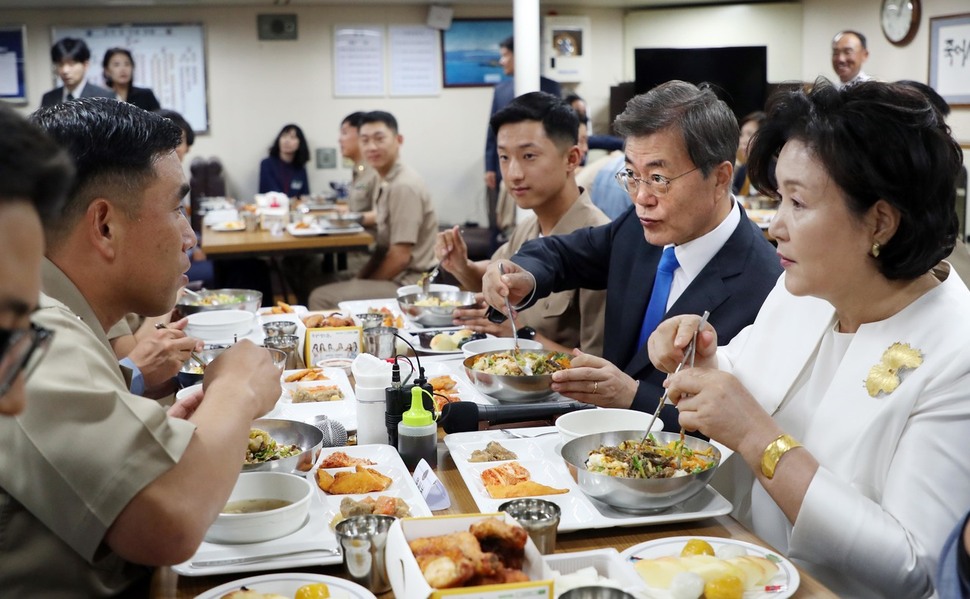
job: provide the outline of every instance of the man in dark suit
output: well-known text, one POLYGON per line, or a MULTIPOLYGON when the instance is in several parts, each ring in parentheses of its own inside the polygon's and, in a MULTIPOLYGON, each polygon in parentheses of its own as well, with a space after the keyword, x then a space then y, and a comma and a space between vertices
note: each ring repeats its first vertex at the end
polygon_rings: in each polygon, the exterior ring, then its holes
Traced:
MULTIPOLYGON (((652 412, 663 393, 664 374, 653 367, 648 358, 645 341, 661 317, 710 311, 710 321, 724 343, 752 322, 782 270, 774 250, 731 194, 733 167, 739 136, 737 122, 730 109, 709 88, 673 80, 631 100, 613 127, 626 138, 625 167, 617 179, 629 192, 635 205, 609 225, 581 229, 569 235, 545 237, 525 244, 510 261, 501 261, 507 274, 501 275, 495 262, 486 272, 483 282, 484 299, 501 310, 506 296, 520 310, 552 292, 579 287, 607 290, 603 357, 576 352, 571 369, 554 374, 553 389, 569 397, 602 406, 630 408, 652 412)), ((666 430, 678 430, 676 409, 669 405, 662 413, 666 430)))
MULTIPOLYGON (((501 175, 498 163, 495 132, 489 127, 487 133, 485 152, 485 181, 487 189, 489 225, 494 235, 498 232, 496 213, 501 175)), ((500 43, 500 63, 507 78, 495 85, 489 119, 507 105, 515 98, 514 72, 514 37, 508 37, 500 43)), ((561 98, 561 88, 559 83, 545 77, 540 77, 540 90, 561 98)))
POLYGON ((91 55, 88 46, 83 40, 74 38, 63 38, 53 45, 51 49, 51 59, 64 85, 43 94, 41 106, 46 107, 70 100, 83 97, 116 97, 115 93, 109 90, 87 82, 85 78, 91 55))

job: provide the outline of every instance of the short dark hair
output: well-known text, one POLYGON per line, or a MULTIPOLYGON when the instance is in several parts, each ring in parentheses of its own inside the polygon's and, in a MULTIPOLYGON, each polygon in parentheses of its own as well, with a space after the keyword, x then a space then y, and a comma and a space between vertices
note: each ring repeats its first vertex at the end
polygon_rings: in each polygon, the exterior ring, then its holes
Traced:
POLYGON ((539 91, 527 93, 517 97, 490 118, 490 127, 496 136, 502 126, 527 121, 541 122, 546 135, 562 150, 577 144, 578 140, 579 119, 575 111, 562 100, 551 94, 539 91))
MULTIPOLYGON (((128 49, 117 47, 106 49, 102 62, 103 74, 103 78, 107 86, 111 87, 113 83, 107 70, 111 58, 117 54, 123 54, 128 58, 134 69, 135 63, 132 53, 128 49)), ((129 88, 133 83, 129 82, 129 88)))
POLYGON ((276 158, 280 157, 279 146, 279 141, 282 136, 289 131, 294 131, 299 140, 299 145, 293 159, 293 164, 298 167, 303 167, 309 160, 310 156, 308 143, 302 130, 297 124, 290 123, 283 126, 269 150, 269 155, 276 158))
POLYGON ((5 104, 0 103, 0 128, 4 133, 0 138, 0 204, 23 201, 31 203, 39 214, 42 221, 47 222, 61 211, 73 179, 74 167, 70 157, 37 126, 29 122, 5 104))
POLYGON ((89 61, 91 56, 90 50, 85 42, 81 39, 67 37, 58 41, 51 47, 51 59, 54 64, 59 63, 64 60, 70 60, 78 62, 85 62, 89 61))
POLYGON ((352 113, 345 117, 341 123, 341 125, 348 124, 354 128, 359 129, 361 123, 360 122, 365 113, 362 111, 357 111, 352 113))
POLYGON ((182 131, 184 133, 187 145, 191 147, 194 143, 195 139, 195 133, 192 127, 181 114, 173 110, 165 109, 157 109, 155 112, 161 116, 170 120, 178 126, 182 131))
POLYGON ((708 83, 695 84, 677 80, 672 80, 657 86, 645 93, 636 96, 628 102, 623 112, 615 119, 614 128, 618 135, 626 138, 647 136, 674 127, 682 133, 687 152, 692 162, 706 178, 719 163, 735 161, 739 142, 739 126, 734 114, 725 102, 719 99, 708 83))
POLYGON ((174 151, 181 141, 181 129, 171 121, 156 114, 111 98, 80 98, 75 101, 42 108, 31 116, 31 120, 43 130, 73 158, 76 170, 76 177, 64 209, 57 217, 44 223, 49 245, 57 244, 74 225, 95 198, 107 192, 125 214, 134 218, 140 210, 141 191, 155 176, 154 164, 161 155, 174 151))
POLYGON ((930 86, 921 82, 910 80, 900 80, 897 83, 911 87, 923 93, 935 108, 945 117, 950 114, 951 108, 948 102, 934 89, 930 86))
POLYGON ((505 49, 509 52, 514 53, 514 36, 510 36, 499 42, 499 47, 505 49))
POLYGON ((364 124, 373 123, 383 123, 396 134, 399 132, 397 119, 390 113, 385 111, 373 111, 362 114, 358 128, 362 127, 364 124))
POLYGON ((879 200, 884 200, 900 211, 900 223, 894 236, 883 244, 876 260, 881 273, 891 280, 911 280, 926 273, 953 250, 958 226, 955 208, 957 177, 962 167, 962 151, 939 112, 922 93, 906 85, 869 81, 838 90, 827 80, 819 79, 809 93, 800 90, 783 92, 769 99, 767 120, 755 138, 747 164, 752 182, 761 192, 778 197, 773 164, 782 148, 789 140, 798 140, 807 146, 843 193, 850 212, 863 215, 879 200))
POLYGON ((767 114, 763 111, 754 111, 747 114, 739 120, 739 128, 742 127, 749 122, 754 122, 758 125, 759 129, 763 125, 767 118, 767 114))
POLYGON ((837 43, 839 39, 845 35, 849 34, 857 37, 858 38, 863 49, 867 49, 867 40, 865 35, 855 30, 851 30, 847 29, 839 32, 833 37, 832 44, 837 43))

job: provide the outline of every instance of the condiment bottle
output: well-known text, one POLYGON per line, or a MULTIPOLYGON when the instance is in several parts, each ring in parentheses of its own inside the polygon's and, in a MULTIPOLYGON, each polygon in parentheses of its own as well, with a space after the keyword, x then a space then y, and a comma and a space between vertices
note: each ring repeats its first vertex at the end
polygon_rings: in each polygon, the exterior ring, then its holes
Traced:
POLYGON ((419 387, 413 387, 411 391, 411 408, 403 413, 401 421, 398 425, 398 451, 408 469, 413 470, 421 459, 425 459, 432 468, 436 467, 437 461, 437 426, 433 418, 433 414, 424 408, 422 396, 426 391, 419 387))

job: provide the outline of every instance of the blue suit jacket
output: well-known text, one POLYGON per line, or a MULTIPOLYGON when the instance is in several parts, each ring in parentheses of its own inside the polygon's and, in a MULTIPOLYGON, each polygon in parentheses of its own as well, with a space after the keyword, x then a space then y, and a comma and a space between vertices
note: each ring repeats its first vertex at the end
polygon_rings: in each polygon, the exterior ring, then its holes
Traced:
MULTIPOLYGON (((115 92, 88 82, 82 91, 81 97, 101 97, 116 98, 115 92)), ((41 107, 53 106, 62 102, 63 94, 63 87, 58 87, 42 95, 42 100, 41 107)))
MULTIPOLYGON (((608 225, 581 229, 567 235, 546 237, 526 243, 511 260, 536 276, 536 291, 533 302, 555 291, 580 287, 607 290, 603 357, 640 382, 631 408, 653 413, 663 392, 662 384, 667 375, 655 369, 650 361, 645 347, 635 347, 663 248, 647 243, 633 206, 628 211, 608 225)), ((742 213, 741 222, 722 248, 709 262, 667 312, 665 318, 681 314, 701 314, 706 310, 710 311, 709 321, 717 332, 719 344, 725 344, 743 328, 753 322, 763 302, 774 286, 782 270, 774 248, 764 237, 762 232, 742 213)), ((676 409, 669 405, 662 413, 666 430, 679 430, 676 409)))
MULTIPOLYGON (((514 99, 515 95, 513 78, 508 78, 495 85, 492 104, 490 114, 490 118, 514 99)), ((497 175, 497 181, 501 181, 501 172, 498 163, 496 141, 496 137, 490 126, 488 126, 485 153, 485 172, 494 171, 497 175)), ((559 83, 545 77, 540 77, 540 90, 551 94, 561 98, 561 88, 559 83)))

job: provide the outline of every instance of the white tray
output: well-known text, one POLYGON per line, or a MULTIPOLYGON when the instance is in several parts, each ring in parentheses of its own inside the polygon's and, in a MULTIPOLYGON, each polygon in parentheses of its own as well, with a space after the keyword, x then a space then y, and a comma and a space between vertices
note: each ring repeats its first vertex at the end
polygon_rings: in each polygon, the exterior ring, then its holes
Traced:
MULTIPOLYGON (((504 462, 471 463, 468 459, 474 449, 483 449, 489 441, 495 440, 518 455, 518 462, 529 471, 536 482, 559 488, 569 488, 569 493, 541 497, 560 506, 562 513, 558 530, 560 533, 588 529, 634 526, 691 521, 730 513, 733 505, 710 486, 682 504, 663 512, 640 515, 621 512, 586 496, 571 477, 559 453, 560 439, 558 435, 548 435, 531 439, 512 439, 498 430, 448 434, 444 440, 473 499, 482 513, 496 512, 505 499, 493 499, 488 495, 480 478, 480 471, 504 462)), ((528 434, 555 431, 555 427, 536 427, 515 430, 528 434)))
POLYGON ((194 599, 219 599, 230 592, 239 590, 243 586, 252 591, 262 593, 274 593, 286 596, 294 596, 297 590, 302 586, 314 583, 326 583, 332 599, 376 599, 375 595, 363 587, 353 582, 331 576, 307 573, 278 573, 245 578, 233 581, 216 587, 199 595, 194 599))
POLYGON ((328 235, 340 235, 355 234, 364 231, 363 227, 359 225, 348 227, 333 227, 317 225, 311 225, 307 227, 298 228, 295 223, 287 224, 286 230, 289 234, 295 237, 304 237, 328 235))
MULTIPOLYGON (((349 431, 357 430, 356 398, 352 387, 344 370, 339 368, 322 368, 324 373, 329 379, 305 382, 281 383, 282 394, 273 410, 263 417, 296 420, 313 424, 316 417, 320 415, 325 415, 343 425, 349 431), (324 385, 336 385, 343 393, 345 399, 328 402, 293 403, 291 399, 291 391, 299 387, 312 387, 324 385)), ((282 379, 298 370, 286 370, 283 374, 282 379)))

